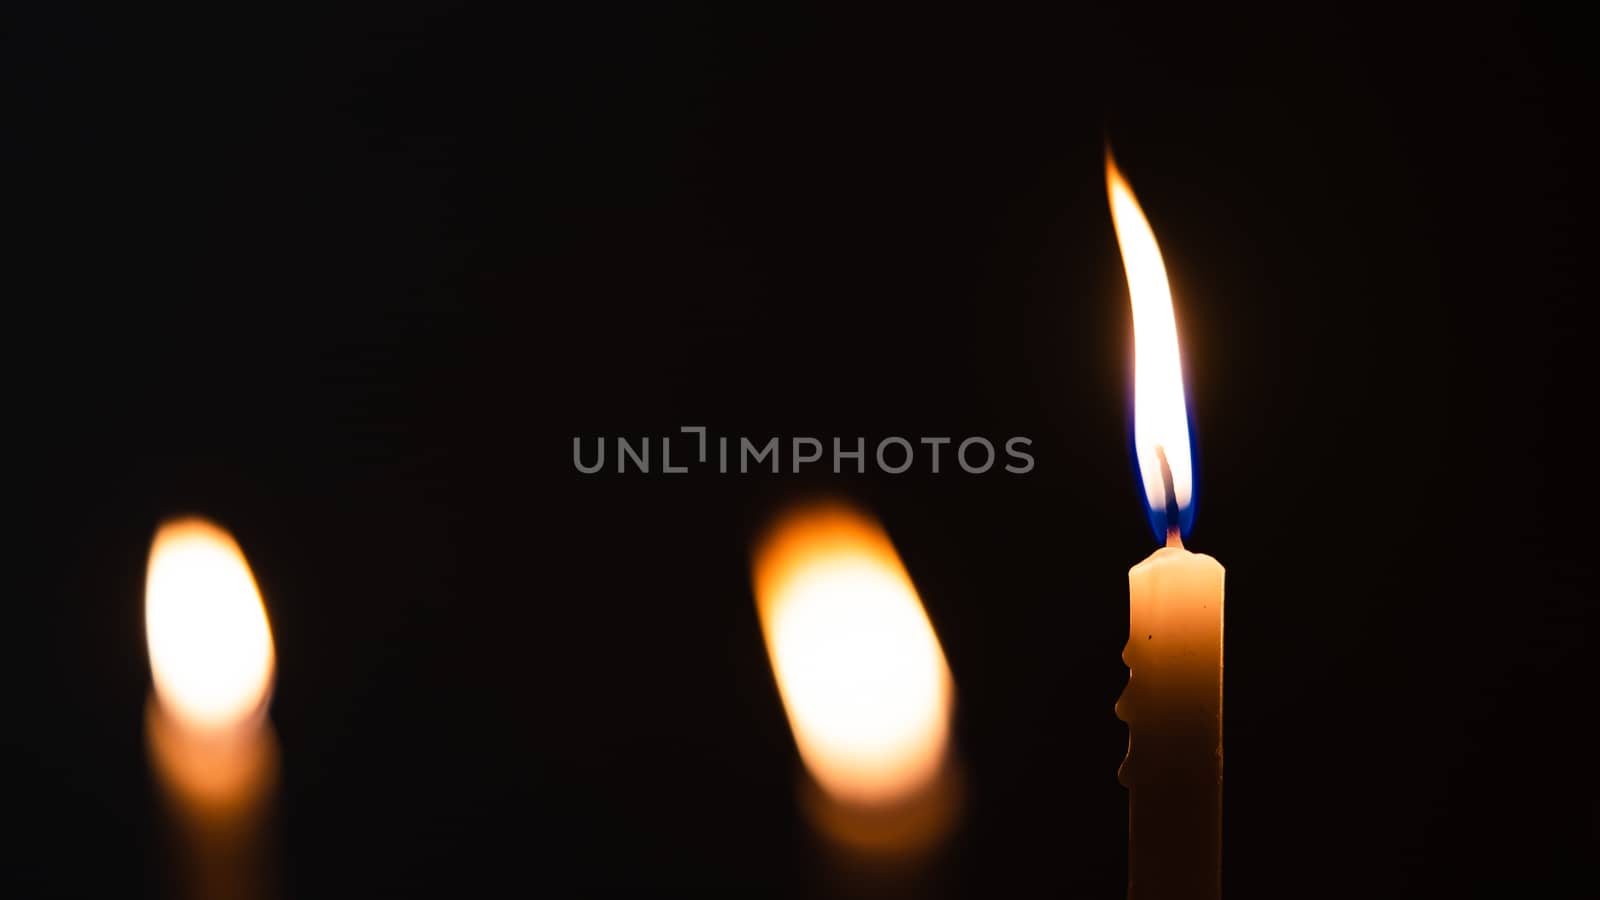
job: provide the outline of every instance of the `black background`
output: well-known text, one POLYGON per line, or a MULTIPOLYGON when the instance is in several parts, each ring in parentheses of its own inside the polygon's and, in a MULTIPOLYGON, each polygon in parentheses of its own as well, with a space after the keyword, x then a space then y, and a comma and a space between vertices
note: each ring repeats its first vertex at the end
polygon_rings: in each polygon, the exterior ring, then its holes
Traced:
POLYGON ((148 680, 140 604, 145 553, 162 516, 203 511, 235 531, 262 582, 278 645, 284 877, 294 897, 822 892, 817 845, 796 807, 797 760, 761 645, 746 570, 750 537, 784 502, 822 489, 852 497, 882 516, 939 630, 959 687, 958 740, 972 794, 941 885, 950 896, 1119 896, 1125 873, 1126 795, 1114 779, 1127 737, 1111 708, 1125 681, 1126 569, 1153 548, 1131 470, 1127 293, 1105 205, 1100 150, 1108 135, 1162 242, 1174 286, 1200 455, 1200 507, 1190 544, 1228 565, 1226 883, 1229 897, 1584 894, 1596 847, 1592 678, 1593 401, 1587 291, 1594 71, 1578 24, 1507 9, 1408 17, 1139 8, 1030 14, 729 6, 495 13, 460 9, 298 14, 279 9, 103 14, 41 4, 5 28, 4 202, 8 485, 4 626, 4 878, 18 896, 158 896, 167 884, 140 728, 148 680), (733 436, 1029 435, 1038 464, 1032 474, 782 475, 578 475, 572 437, 669 435, 686 424, 733 436))

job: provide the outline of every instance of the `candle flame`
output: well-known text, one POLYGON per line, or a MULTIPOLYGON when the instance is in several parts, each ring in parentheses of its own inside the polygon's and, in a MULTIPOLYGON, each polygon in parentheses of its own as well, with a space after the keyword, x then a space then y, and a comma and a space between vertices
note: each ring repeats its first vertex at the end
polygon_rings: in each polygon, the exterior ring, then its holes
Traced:
POLYGON ((1187 532, 1192 519, 1193 474, 1188 418, 1174 310, 1166 271, 1157 241, 1133 191, 1107 149, 1106 176, 1109 204, 1129 287, 1133 315, 1135 348, 1134 439, 1136 456, 1152 525, 1161 540, 1178 531, 1187 532), (1173 521, 1168 510, 1177 510, 1177 521, 1173 521))
POLYGON ((910 800, 929 787, 940 774, 946 753, 954 687, 943 651, 910 578, 887 535, 873 519, 847 506, 829 504, 796 510, 780 520, 757 549, 754 561, 755 593, 764 636, 779 690, 802 760, 815 780, 836 800, 865 807, 883 807, 910 800))
POLYGON ((187 729, 208 733, 225 732, 261 713, 271 690, 275 666, 274 644, 259 591, 243 552, 228 532, 206 519, 191 517, 164 523, 155 535, 148 562, 145 603, 147 641, 155 690, 163 709, 187 729))

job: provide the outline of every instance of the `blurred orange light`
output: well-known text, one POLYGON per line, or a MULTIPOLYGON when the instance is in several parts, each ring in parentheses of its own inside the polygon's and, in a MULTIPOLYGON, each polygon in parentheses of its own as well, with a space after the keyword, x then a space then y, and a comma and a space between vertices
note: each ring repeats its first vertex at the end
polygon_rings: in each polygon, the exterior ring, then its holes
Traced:
POLYGON ((199 518, 186 518, 162 524, 153 542, 148 563, 145 599, 146 635, 156 694, 164 711, 185 729, 205 733, 224 733, 260 714, 271 692, 275 668, 275 652, 267 616, 253 575, 243 553, 230 534, 212 522, 199 518))
POLYGON ((758 546, 754 561, 754 582, 761 625, 780 693, 801 757, 811 775, 835 800, 864 807, 883 807, 910 800, 936 780, 946 759, 954 686, 943 651, 910 578, 889 539, 878 524, 860 512, 836 503, 800 509, 780 519, 758 546))

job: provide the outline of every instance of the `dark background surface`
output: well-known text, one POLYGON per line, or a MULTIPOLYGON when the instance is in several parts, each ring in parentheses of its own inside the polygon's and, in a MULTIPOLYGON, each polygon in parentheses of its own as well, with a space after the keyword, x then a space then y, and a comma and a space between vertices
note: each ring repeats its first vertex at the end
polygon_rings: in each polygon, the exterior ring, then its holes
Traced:
POLYGON ((1592 361, 1588 248, 1595 71, 1578 24, 1511 10, 1371 18, 1142 9, 1033 15, 677 7, 499 15, 475 11, 90 13, 53 5, 26 11, 4 31, 7 440, 11 452, 4 665, 4 883, 18 896, 161 894, 160 822, 141 747, 143 558, 160 517, 199 510, 234 530, 262 583, 278 644, 285 878, 294 897, 821 891, 816 845, 796 807, 797 760, 761 645, 745 566, 751 533, 786 500, 828 487, 883 517, 939 630, 959 688, 957 732, 972 799, 944 865, 949 896, 1120 896, 1125 873, 1126 796, 1114 778, 1127 738, 1111 707, 1125 681, 1126 569, 1153 548, 1130 467, 1130 317, 1099 166, 1108 134, 1162 242, 1176 297, 1199 448, 1200 508, 1190 546, 1219 557, 1228 572, 1225 886, 1231 897, 1583 894, 1594 873, 1592 361), (1038 467, 1030 475, 780 476, 578 476, 569 460, 573 435, 661 435, 698 423, 722 435, 1032 436, 1038 467))

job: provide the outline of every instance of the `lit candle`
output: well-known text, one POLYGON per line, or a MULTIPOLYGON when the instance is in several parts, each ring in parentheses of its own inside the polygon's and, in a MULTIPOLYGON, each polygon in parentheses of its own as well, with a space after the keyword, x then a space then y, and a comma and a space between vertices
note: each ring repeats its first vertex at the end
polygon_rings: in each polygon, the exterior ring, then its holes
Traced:
POLYGON ((182 889, 188 896, 210 900, 241 900, 273 896, 272 871, 267 862, 268 819, 277 779, 278 751, 266 708, 274 679, 275 653, 267 618, 253 575, 239 546, 225 530, 205 519, 187 518, 162 524, 154 540, 148 563, 145 598, 146 633, 154 687, 146 712, 146 734, 151 763, 171 815, 182 889))
POLYGON ((954 686, 944 653, 910 578, 887 535, 873 519, 850 507, 831 503, 800 508, 779 519, 757 546, 753 567, 758 613, 776 682, 808 779, 802 786, 802 807, 831 846, 839 879, 829 890, 882 896, 903 892, 929 894, 927 856, 945 840, 959 812, 960 783, 949 749, 954 686))
POLYGON ((1110 207, 1128 281, 1133 313, 1135 346, 1134 443, 1151 523, 1166 544, 1130 570, 1130 633, 1122 658, 1130 669, 1129 683, 1116 705, 1117 715, 1129 725, 1129 749, 1118 778, 1129 790, 1129 900, 1220 898, 1222 755, 1223 567, 1212 557, 1184 550, 1182 536, 1192 518, 1193 478, 1188 423, 1175 318, 1165 269, 1155 237, 1136 199, 1108 152, 1105 169, 1110 207))

